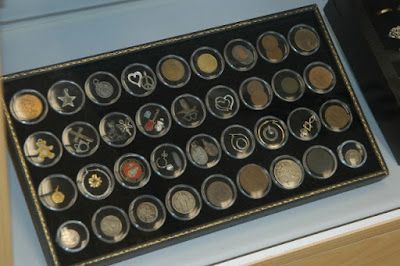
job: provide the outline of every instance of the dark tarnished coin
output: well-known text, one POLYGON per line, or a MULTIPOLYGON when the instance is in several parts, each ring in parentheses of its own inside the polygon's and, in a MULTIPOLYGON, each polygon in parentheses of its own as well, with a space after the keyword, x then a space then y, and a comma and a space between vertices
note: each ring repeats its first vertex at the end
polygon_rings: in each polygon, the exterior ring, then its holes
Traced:
POLYGON ((109 72, 100 71, 92 74, 88 77, 85 83, 85 91, 89 99, 96 104, 104 106, 113 104, 120 98, 121 92, 121 86, 117 78, 109 72))
POLYGON ((339 158, 342 163, 347 166, 351 168, 357 168, 362 167, 365 163, 367 159, 367 153, 365 148, 364 145, 357 141, 353 140, 348 140, 341 144, 337 149, 339 158))
POLYGON ((190 220, 194 218, 199 214, 202 207, 202 204, 200 196, 196 189, 190 186, 184 185, 176 185, 169 190, 166 196, 165 200, 167 209, 172 216, 180 220, 190 220))
POLYGON ((203 183, 201 189, 201 193, 205 202, 211 207, 218 210, 226 209, 233 205, 236 199, 237 195, 236 187, 235 186, 231 179, 223 175, 215 174, 217 175, 212 175, 207 178, 203 183))
POLYGON ((107 243, 114 243, 122 241, 127 235, 129 231, 130 227, 129 219, 126 213, 122 209, 112 206, 106 206, 97 210, 92 217, 92 227, 93 231, 98 238, 103 241, 107 243))
POLYGON ((241 192, 246 196, 250 198, 257 199, 263 198, 269 191, 271 187, 271 178, 267 170, 259 165, 253 164, 249 164, 242 167, 239 171, 237 175, 237 184, 241 192))
POLYGON ((86 226, 82 222, 75 220, 70 220, 60 225, 57 231, 56 237, 56 241, 60 247, 64 250, 68 252, 74 253, 83 250, 87 246, 89 242, 90 236, 89 232, 86 226))
POLYGON ((10 111, 14 118, 18 121, 24 124, 34 124, 38 123, 44 119, 47 113, 48 109, 47 103, 45 99, 42 94, 35 90, 26 89, 18 92, 13 96, 10 102, 10 111))
POLYGON ((269 106, 273 99, 273 95, 271 87, 266 81, 256 77, 251 77, 242 82, 240 87, 239 94, 242 101, 245 105, 251 109, 256 110, 262 110, 269 106))
POLYGON ((54 110, 58 113, 68 115, 75 114, 81 110, 85 103, 85 95, 81 87, 76 83, 71 81, 64 80, 56 82, 52 85, 48 91, 47 98, 49 103, 53 110, 54 110))
POLYGON ((267 116, 259 119, 256 124, 254 129, 254 133, 257 140, 261 145, 267 149, 274 150, 278 149, 284 146, 287 142, 289 133, 287 127, 283 121, 273 116, 267 116))
POLYGON ((347 130, 351 125, 353 118, 350 109, 346 104, 341 101, 337 100, 329 100, 322 105, 320 109, 320 116, 325 127, 330 130, 336 132, 342 132, 347 130))
POLYGON ((197 97, 193 95, 189 94, 184 94, 177 97, 172 103, 171 108, 171 112, 172 116, 177 123, 183 127, 188 128, 194 128, 200 126, 204 121, 206 117, 206 110, 203 102, 197 97))
POLYGON ((158 62, 157 67, 157 75, 161 82, 170 87, 174 88, 178 88, 182 87, 188 83, 190 79, 191 75, 191 71, 189 66, 185 59, 181 57, 174 55, 169 55, 164 57, 158 62))
POLYGON ((146 185, 150 179, 151 173, 150 165, 144 157, 137 154, 130 153, 122 156, 115 162, 114 167, 114 174, 118 182, 123 186, 130 189, 137 189, 142 187, 146 185))
POLYGON ((283 69, 274 74, 272 81, 272 87, 276 95, 281 99, 288 102, 292 102, 296 101, 302 97, 304 93, 305 89, 305 85, 304 81, 300 75, 292 70, 287 69, 283 69))
POLYGON ((166 212, 165 208, 163 204, 160 200, 153 196, 149 195, 141 195, 132 201, 129 207, 129 216, 132 223, 136 228, 142 231, 148 232, 157 230, 164 224, 166 217, 166 212))
POLYGON ((241 39, 234 39, 227 43, 224 49, 224 56, 227 63, 234 69, 238 71, 247 71, 254 67, 257 61, 257 53, 253 45, 249 42, 245 40, 241 39))
POLYGON ((63 151, 60 140, 53 134, 49 132, 44 131, 40 131, 32 134, 25 140, 23 148, 26 159, 31 163, 36 166, 45 168, 53 166, 58 163, 62 156, 63 151))
POLYGON ((315 62, 310 64, 305 68, 303 76, 306 83, 309 88, 313 91, 320 94, 324 94, 329 92, 335 87, 336 83, 336 77, 334 72, 332 68, 326 64, 322 62, 315 62))
POLYGON ((123 147, 128 145, 134 140, 136 133, 136 128, 134 123, 132 119, 127 115, 123 113, 117 112, 112 112, 103 117, 100 122, 99 127, 100 136, 101 136, 104 142, 113 147, 123 147))
POLYGON ((213 79, 219 77, 222 73, 224 69, 224 61, 220 53, 215 49, 208 47, 202 47, 193 52, 191 59, 191 65, 194 72, 200 77, 206 79, 213 79))
POLYGON ((264 33, 258 38, 257 43, 257 49, 261 57, 267 61, 271 63, 279 63, 285 60, 289 53, 289 46, 284 36, 276 32, 269 31, 264 33))
POLYGON ((233 158, 238 159, 242 159, 246 158, 252 154, 255 148, 255 140, 252 132, 248 129, 240 125, 231 125, 224 130, 221 135, 221 145, 226 154, 233 158))
POLYGON ((68 177, 64 175, 59 174, 55 174, 47 177, 42 180, 39 185, 38 191, 38 195, 41 202, 45 207, 51 210, 56 211, 61 211, 69 209, 75 202, 77 198, 77 190, 75 185, 73 181, 68 177))
POLYGON ((84 167, 78 172, 76 181, 79 191, 86 197, 93 200, 101 200, 106 198, 113 192, 115 182, 111 171, 105 166, 98 164, 89 164, 84 167))
POLYGON ((122 71, 121 78, 122 85, 127 92, 134 96, 139 97, 144 97, 149 95, 156 89, 157 83, 156 75, 150 67, 143 64, 135 63, 130 65, 129 65, 122 71))
POLYGON ((293 50, 300 54, 305 56, 310 55, 314 53, 319 49, 320 45, 320 39, 315 29, 307 25, 303 24, 300 24, 295 26, 289 31, 288 36, 289 43, 293 50))
POLYGON ((65 128, 62 134, 62 141, 65 148, 69 153, 77 157, 86 157, 90 156, 96 152, 99 146, 100 140, 99 134, 93 126, 86 122, 78 121, 72 123, 65 128))
POLYGON ((321 128, 321 124, 320 120, 318 116, 315 112, 307 108, 302 107, 294 109, 289 115, 287 122, 289 130, 293 136, 300 140, 305 141, 310 141, 316 138, 319 133, 321 128))
POLYGON ((324 146, 319 145, 315 145, 306 150, 303 156, 303 164, 305 169, 308 174, 315 178, 320 179, 326 179, 332 177, 336 171, 337 167, 337 161, 336 157, 332 151, 328 148, 324 146))
POLYGON ((187 142, 186 149, 186 153, 189 160, 193 164, 198 167, 208 169, 206 168, 211 168, 218 164, 221 158, 221 148, 217 140, 213 137, 209 135, 205 134, 199 134, 194 136, 187 142))
POLYGON ((270 170, 273 180, 279 187, 289 190, 294 189, 300 186, 303 181, 304 177, 304 170, 300 161, 295 158, 287 155, 283 155, 278 157, 272 162, 270 170))

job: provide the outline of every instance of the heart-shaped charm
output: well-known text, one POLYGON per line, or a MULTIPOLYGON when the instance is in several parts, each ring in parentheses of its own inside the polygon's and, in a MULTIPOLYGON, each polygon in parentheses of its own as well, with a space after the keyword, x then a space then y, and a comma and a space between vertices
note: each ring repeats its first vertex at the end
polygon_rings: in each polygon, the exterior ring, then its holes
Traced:
POLYGON ((140 87, 142 86, 142 81, 143 75, 138 71, 136 71, 136 72, 128 74, 127 79, 128 77, 129 82, 130 82, 134 85, 140 87))
POLYGON ((224 112, 228 112, 233 110, 234 102, 235 101, 233 96, 228 94, 228 95, 216 97, 215 100, 215 105, 216 109, 217 109, 224 112))

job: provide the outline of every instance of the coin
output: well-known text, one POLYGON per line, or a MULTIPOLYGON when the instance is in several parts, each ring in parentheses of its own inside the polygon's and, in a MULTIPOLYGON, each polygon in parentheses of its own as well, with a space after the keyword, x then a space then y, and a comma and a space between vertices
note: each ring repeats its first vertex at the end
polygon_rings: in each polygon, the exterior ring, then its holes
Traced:
POLYGON ((172 195, 171 202, 173 209, 181 214, 187 215, 194 211, 196 207, 196 200, 192 193, 188 191, 184 190, 180 190, 178 191, 177 191, 172 195))
POLYGON ((158 217, 158 209, 156 205, 151 202, 148 202, 147 201, 139 203, 136 210, 137 216, 142 222, 147 223, 152 223, 156 221, 158 217))
POLYGON ((353 140, 348 140, 339 145, 337 149, 340 161, 345 165, 351 168, 358 168, 362 166, 366 162, 367 158, 367 153, 365 148, 363 144, 357 141, 353 140))
POLYGON ((13 107, 14 113, 18 120, 25 121, 30 121, 38 119, 42 114, 44 110, 44 105, 42 101, 38 96, 31 94, 23 94, 16 97, 13 102, 13 107))
POLYGON ((271 63, 278 63, 283 61, 288 56, 289 52, 289 47, 285 37, 276 32, 270 31, 262 34, 258 39, 257 44, 257 48, 262 58, 271 63))
POLYGON ((121 234, 123 227, 121 220, 116 216, 112 215, 108 215, 104 217, 103 217, 100 222, 100 229, 103 233, 105 235, 109 237, 114 237, 119 235, 120 234, 121 234))
POLYGON ((239 187, 244 194, 249 197, 256 199, 261 198, 267 194, 269 190, 271 184, 270 177, 267 171, 262 167, 258 165, 254 164, 249 164, 244 166, 239 170, 238 175, 238 183, 239 187))
POLYGON ((59 246, 65 251, 74 253, 80 251, 86 247, 89 242, 90 237, 89 232, 86 226, 82 222, 75 220, 68 220, 59 226, 57 230, 56 237, 56 241, 59 246))
POLYGON ((305 83, 301 76, 297 72, 288 69, 284 69, 277 72, 273 75, 272 82, 272 87, 276 95, 283 100, 290 102, 293 102, 301 98, 304 93, 305 89, 305 83))
POLYGON ((307 28, 300 28, 295 31, 294 36, 294 40, 297 47, 302 50, 306 52, 310 52, 314 50, 318 47, 319 47, 319 39, 315 32, 307 28))
POLYGON ((252 52, 244 46, 242 45, 234 45, 232 49, 232 57, 241 63, 246 65, 251 63, 254 59, 252 52))
POLYGON ((202 72, 208 73, 212 73, 216 71, 218 66, 218 62, 216 58, 211 54, 207 53, 204 53, 199 56, 197 60, 197 64, 199 68, 202 72))
POLYGON ((80 242, 80 237, 79 233, 75 230, 66 228, 62 228, 61 231, 61 235, 60 240, 62 244, 65 248, 72 249, 76 247, 80 242))
POLYGON ((181 80, 184 78, 185 72, 185 68, 181 61, 177 59, 173 58, 169 58, 171 59, 167 59, 161 63, 161 72, 164 77, 168 80, 176 82, 181 80))
POLYGON ((331 128, 342 129, 346 127, 350 121, 350 116, 346 109, 339 105, 329 105, 325 110, 324 114, 324 118, 326 122, 331 128))
POLYGON ((335 156, 332 151, 328 148, 320 145, 316 145, 311 147, 304 153, 303 160, 303 164, 307 172, 312 176, 316 178, 322 179, 326 179, 331 177, 336 172, 337 166, 337 161, 335 156))
POLYGON ((293 189, 298 187, 302 183, 304 175, 303 169, 300 163, 295 159, 288 156, 283 156, 276 158, 272 164, 271 171, 275 179, 279 186, 283 187, 285 189, 293 189))
POLYGON ((318 65, 313 67, 309 70, 309 72, 308 77, 311 84, 311 85, 317 89, 322 90, 328 90, 331 86, 334 80, 334 76, 332 72, 330 70, 323 66, 318 65))
POLYGON ((207 198, 210 202, 212 204, 217 207, 222 208, 227 205, 229 205, 232 200, 234 195, 232 189, 227 183, 220 181, 214 181, 207 186, 206 193, 207 198))
POLYGON ((251 69, 256 64, 257 58, 257 53, 253 45, 249 42, 245 40, 241 39, 236 39, 229 41, 226 45, 224 49, 224 56, 227 63, 234 69, 238 71, 246 71, 251 69))
POLYGON ((360 151, 355 149, 349 149, 345 154, 345 159, 351 166, 355 166, 360 164, 362 162, 363 158, 363 157, 360 151))

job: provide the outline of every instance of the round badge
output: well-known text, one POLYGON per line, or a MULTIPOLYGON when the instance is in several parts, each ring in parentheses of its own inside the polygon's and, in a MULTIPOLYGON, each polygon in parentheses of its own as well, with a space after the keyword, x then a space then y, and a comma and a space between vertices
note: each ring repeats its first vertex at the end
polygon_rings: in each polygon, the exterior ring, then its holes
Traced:
POLYGON ((296 188, 300 186, 303 181, 304 177, 304 170, 302 165, 300 161, 293 157, 288 155, 283 155, 274 159, 271 165, 270 171, 273 180, 275 184, 282 188, 287 190, 291 190, 296 188))
POLYGON ((252 132, 248 129, 240 125, 231 125, 224 130, 221 135, 221 145, 226 154, 233 158, 238 159, 242 159, 246 158, 252 154, 255 148, 255 140, 252 132))
POLYGON ((227 209, 233 205, 237 197, 237 191, 235 185, 232 180, 227 177, 223 175, 215 174, 217 175, 212 175, 207 178, 202 184, 201 191, 202 196, 207 205, 214 209, 219 210, 227 209))
POLYGON ((97 210, 94 214, 91 222, 93 231, 97 238, 107 243, 116 243, 122 241, 127 235, 130 229, 129 219, 126 213, 121 209, 117 207, 113 206, 106 206, 97 210))
POLYGON ((138 229, 142 231, 149 232, 158 230, 164 223, 166 218, 166 210, 163 204, 160 200, 153 196, 149 195, 141 195, 132 201, 129 207, 129 217, 133 225, 138 229))
POLYGON ((157 138, 166 135, 170 129, 171 125, 171 116, 168 111, 164 106, 154 103, 148 103, 139 108, 135 116, 136 124, 140 132, 149 137, 157 138))
POLYGON ((24 154, 27 160, 34 165, 40 167, 50 167, 56 164, 61 159, 63 151, 60 140, 53 134, 49 132, 43 131, 39 131, 28 136, 24 143, 24 154))
POLYGON ((308 174, 315 178, 320 179, 325 179, 329 178, 333 176, 337 169, 337 160, 335 154, 328 148, 324 146, 319 145, 315 145, 306 150, 303 156, 303 160, 302 160, 304 168, 308 174))
POLYGON ((310 141, 316 138, 319 133, 321 128, 321 124, 320 120, 318 116, 315 112, 307 108, 301 107, 294 110, 289 114, 287 122, 289 130, 293 136, 300 140, 305 141, 310 141))
POLYGON ((89 99, 96 104, 104 106, 113 104, 118 100, 121 94, 121 86, 119 82, 115 76, 110 73, 102 71, 100 71, 92 74, 88 77, 85 83, 85 91, 89 99))
POLYGON ((130 153, 132 154, 126 154, 122 156, 118 159, 114 165, 114 174, 118 182, 123 186, 130 189, 137 189, 142 187, 146 185, 150 179, 151 173, 150 166, 147 160, 143 157, 137 154, 130 153))
POLYGON ((115 147, 123 147, 128 145, 134 140, 136 133, 136 128, 132 119, 127 115, 123 113, 117 112, 112 112, 103 117, 99 125, 99 129, 100 135, 105 142, 109 145, 115 147))
POLYGON ((168 55, 159 60, 157 67, 157 75, 161 82, 169 87, 174 88, 178 88, 182 87, 188 83, 190 79, 191 75, 191 71, 189 66, 185 59, 181 57, 174 55, 168 55))
POLYGON ((237 114, 240 106, 239 102, 239 98, 236 92, 232 89, 226 86, 218 85, 209 90, 206 96, 206 104, 207 108, 212 115, 220 119, 227 119, 231 118, 237 114))
POLYGON ((90 236, 89 232, 87 228, 82 222, 74 220, 70 220, 60 225, 57 231, 56 236, 56 241, 58 244, 64 251, 72 253, 78 252, 82 250, 87 246, 89 242, 90 236))
POLYGON ((262 146, 268 149, 273 150, 279 149, 285 145, 288 139, 288 131, 287 127, 283 121, 273 116, 267 116, 259 119, 256 124, 254 129, 254 133, 257 140, 262 146))
POLYGON ((320 39, 315 29, 307 25, 303 24, 300 24, 295 26, 289 31, 288 36, 289 43, 292 49, 296 52, 302 55, 307 56, 313 54, 319 50, 320 44, 320 39))
POLYGON ((183 127, 188 128, 194 128, 200 126, 204 121, 206 117, 206 112, 205 107, 202 101, 197 97, 193 95, 189 94, 184 94, 179 96, 172 102, 171 109, 172 116, 177 123, 183 127))
POLYGON ((143 64, 135 63, 126 67, 122 72, 121 79, 122 85, 127 92, 134 96, 139 97, 144 97, 150 95, 155 89, 157 85, 157 80, 155 74, 151 68, 143 64))
POLYGON ((229 66, 238 71, 247 71, 253 68, 257 61, 257 54, 256 50, 253 45, 249 42, 245 40, 241 39, 234 39, 227 43, 224 49, 224 56, 226 61, 229 66))
POLYGON ((271 178, 267 170, 259 165, 253 164, 247 164, 241 168, 237 174, 236 182, 240 191, 246 196, 252 199, 259 199, 264 197, 267 195, 271 188, 272 183, 271 178))
POLYGON ((194 72, 200 77, 207 80, 214 79, 220 76, 224 69, 224 61, 220 53, 215 49, 208 47, 202 47, 194 51, 191 57, 191 65, 194 72))
POLYGON ((184 153, 181 148, 175 145, 171 144, 161 144, 155 148, 151 154, 150 160, 153 170, 159 175, 166 178, 176 178, 182 175, 186 168, 187 161, 184 153))
POLYGON ((341 144, 337 149, 340 161, 345 165, 351 168, 359 168, 364 165, 367 159, 367 152, 364 146, 364 145, 357 141, 353 140, 348 140, 341 144))
POLYGON ((77 157, 87 157, 93 154, 97 151, 100 142, 98 133, 95 128, 91 125, 85 122, 77 121, 79 122, 74 122, 67 126, 64 130, 62 134, 62 141, 65 148, 69 153, 77 157))
POLYGON ((283 69, 274 74, 272 81, 272 86, 275 93, 279 98, 283 100, 288 102, 292 102, 296 101, 302 97, 305 91, 305 83, 301 76, 297 73, 291 70, 287 69, 283 69))
POLYGON ((112 192, 114 188, 114 181, 112 173, 107 167, 99 164, 90 164, 82 168, 78 173, 76 181, 79 191, 86 197, 93 200, 101 200, 107 198, 112 192))
POLYGON ((75 202, 77 198, 77 190, 75 185, 73 181, 68 177, 64 175, 59 174, 55 174, 47 177, 42 180, 39 185, 38 191, 38 195, 41 202, 45 207, 51 210, 56 211, 62 211, 70 208, 75 202))
POLYGON ((257 43, 257 49, 259 53, 262 58, 270 63, 279 63, 283 61, 288 57, 290 49, 288 44, 284 36, 276 32, 270 31, 264 33, 258 38, 257 43))
POLYGON ((187 221, 185 220, 190 220, 194 218, 199 214, 202 207, 202 203, 200 195, 196 189, 190 186, 184 185, 176 185, 169 190, 166 196, 165 200, 167 209, 173 217, 177 219, 187 221))
POLYGON ((38 123, 44 119, 48 111, 48 108, 46 100, 39 92, 35 90, 26 89, 18 92, 13 96, 10 102, 10 111, 13 117, 18 121, 24 124, 34 124, 38 123))
POLYGON ((243 103, 249 108, 255 110, 262 110, 269 106, 272 101, 273 97, 273 93, 270 85, 265 81, 256 77, 252 77, 247 79, 241 84, 239 92, 240 97, 243 103))
POLYGON ((71 81, 63 80, 57 82, 52 85, 48 91, 47 98, 49 103, 53 110, 54 110, 58 113, 62 114, 67 115, 75 114, 81 110, 85 103, 85 95, 82 89, 79 85, 71 81))
POLYGON ((187 156, 190 161, 196 166, 200 168, 205 168, 203 169, 211 168, 218 164, 221 158, 221 149, 219 144, 217 140, 213 137, 209 135, 205 134, 199 134, 194 136, 187 142, 186 149, 187 156))

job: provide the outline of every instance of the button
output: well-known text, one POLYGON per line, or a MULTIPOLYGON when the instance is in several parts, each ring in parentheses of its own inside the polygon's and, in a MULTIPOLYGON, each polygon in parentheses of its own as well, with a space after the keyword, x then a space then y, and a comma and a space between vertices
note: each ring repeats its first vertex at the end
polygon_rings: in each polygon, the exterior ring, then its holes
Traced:
POLYGON ((315 112, 307 108, 301 107, 295 109, 289 114, 287 122, 289 130, 293 136, 300 140, 305 141, 310 141, 316 138, 320 131, 321 127, 321 123, 318 116, 315 112))
POLYGON ((304 170, 301 162, 292 156, 287 155, 283 155, 274 159, 271 164, 270 171, 273 180, 276 185, 286 190, 291 190, 296 188, 300 186, 304 179, 304 170))
POLYGON ((320 179, 325 179, 329 178, 333 176, 337 169, 337 160, 334 153, 328 148, 324 146, 319 145, 315 145, 306 150, 303 156, 303 164, 304 168, 308 174, 315 178, 320 179))
POLYGON ((47 97, 49 103, 53 110, 60 114, 69 115, 74 114, 80 111, 83 107, 85 103, 85 95, 83 91, 79 85, 71 81, 64 80, 56 82, 52 85, 48 91, 47 97))
POLYGON ((209 135, 203 134, 199 134, 194 136, 187 142, 186 149, 187 156, 190 162, 196 166, 200 168, 208 169, 213 167, 218 164, 221 158, 221 148, 217 140, 213 137, 209 135))
POLYGON ((220 53, 215 49, 208 47, 201 47, 194 51, 191 57, 191 65, 194 72, 200 77, 207 80, 214 79, 218 77, 222 74, 225 65, 222 57, 220 53))
POLYGON ((89 164, 82 168, 78 173, 76 182, 79 190, 84 196, 90 199, 95 200, 101 200, 106 198, 113 192, 115 182, 111 171, 105 166, 98 164, 89 164))
POLYGON ((252 154, 255 148, 255 140, 252 132, 248 129, 240 125, 231 125, 224 130, 221 135, 221 144, 222 148, 227 155, 233 158, 238 159, 242 159, 246 158, 252 154))
POLYGON ((214 209, 219 210, 227 209, 233 205, 237 197, 237 191, 235 185, 230 178, 226 176, 218 174, 207 177, 202 184, 201 191, 202 196, 207 205, 214 209))
POLYGON ((333 90, 336 84, 336 77, 334 72, 332 68, 328 65, 322 62, 315 62, 308 65, 305 69, 303 75, 305 82, 310 89, 311 90, 319 94, 324 94, 328 93, 333 90))
POLYGON ((271 178, 267 170, 259 165, 253 164, 247 164, 241 168, 238 172, 236 181, 239 189, 244 195, 252 199, 259 199, 265 197, 271 189, 271 178))
POLYGON ((121 86, 119 82, 115 76, 110 73, 102 71, 100 71, 92 74, 88 77, 85 83, 85 91, 89 99, 93 102, 99 105, 104 106, 110 105, 116 102, 120 98, 121 92, 121 86))
POLYGON ((64 251, 72 253, 78 252, 82 250, 87 246, 89 242, 90 236, 89 232, 87 228, 82 222, 75 220, 70 220, 60 225, 57 231, 56 237, 56 241, 58 244, 64 251))
POLYGON ((98 149, 100 140, 99 139, 99 135, 95 128, 91 125, 85 122, 77 121, 79 122, 74 122, 67 126, 64 130, 62 134, 62 141, 65 148, 69 153, 77 157, 87 157, 95 153, 98 149))
POLYGON ((261 145, 267 149, 271 150, 275 150, 280 148, 284 146, 288 139, 288 130, 284 122, 278 118, 271 116, 267 116, 259 119, 256 124, 254 129, 254 133, 257 140, 261 145))
POLYGON ((265 60, 270 63, 279 63, 283 61, 288 57, 290 49, 288 44, 284 36, 279 33, 271 31, 268 31, 259 36, 257 43, 257 49, 261 57, 265 60))
POLYGON ((319 112, 323 125, 329 130, 335 132, 343 132, 349 129, 353 121, 353 117, 351 112, 349 106, 341 101, 337 100, 329 100, 322 105, 319 112))
POLYGON ((345 165, 351 168, 358 168, 362 167, 365 163, 367 159, 367 153, 364 145, 361 143, 357 141, 353 140, 350 140, 343 142, 337 149, 339 157, 339 160, 345 165))
POLYGON ((46 100, 38 91, 27 89, 18 92, 13 96, 10 102, 10 110, 13 117, 18 121, 24 124, 36 124, 43 120, 48 112, 48 108, 46 100))
POLYGON ((307 56, 313 54, 319 50, 320 44, 320 39, 318 34, 315 29, 307 25, 303 24, 299 24, 291 28, 288 34, 289 43, 292 49, 296 52, 302 55, 307 56))
POLYGON ((204 121, 206 117, 206 110, 204 105, 202 101, 197 97, 193 95, 189 94, 184 94, 177 97, 172 103, 171 110, 172 116, 177 123, 183 127, 188 128, 192 128, 199 127, 204 121))
POLYGON ((151 158, 150 162, 153 169, 156 173, 162 177, 170 179, 179 177, 183 174, 186 168, 187 163, 185 155, 181 148, 175 145, 171 144, 161 144, 155 148, 151 154, 151 158))
POLYGON ((148 66, 143 64, 135 63, 127 66, 122 72, 121 79, 122 85, 127 92, 134 96, 139 97, 144 97, 150 95, 156 88, 157 84, 157 80, 155 74, 152 69, 148 66))
POLYGON ((56 211, 63 211, 69 209, 75 202, 77 198, 77 190, 75 185, 72 180, 68 177, 64 175, 60 174, 55 174, 47 177, 42 180, 39 185, 38 191, 38 195, 41 202, 45 207, 51 210, 56 211))
POLYGON ((305 89, 305 83, 301 76, 298 73, 288 69, 283 69, 274 74, 272 81, 272 86, 275 93, 279 98, 283 100, 288 102, 292 102, 296 101, 302 97, 304 93, 305 89))
POLYGON ((142 195, 135 198, 131 203, 129 207, 129 217, 133 225, 139 230, 146 232, 150 232, 155 231, 162 227, 166 219, 166 210, 163 203, 155 197, 151 195, 142 195))
POLYGON ((121 185, 129 189, 137 189, 142 187, 146 185, 150 178, 151 172, 150 165, 147 160, 143 157, 137 154, 129 153, 131 154, 126 154, 122 156, 115 162, 114 167, 114 173, 117 180, 121 185))
POLYGON ((167 209, 172 216, 177 219, 186 221, 195 218, 199 214, 202 207, 202 203, 200 195, 196 189, 190 186, 186 185, 176 185, 169 190, 166 196, 165 200, 167 209))
POLYGON ((157 75, 161 82, 167 86, 173 88, 178 88, 182 87, 188 83, 190 79, 191 75, 191 71, 189 66, 185 59, 181 57, 174 55, 169 55, 162 58, 158 63, 156 68, 157 70, 157 75))
POLYGON ((136 133, 136 128, 134 123, 132 119, 127 115, 123 113, 117 112, 112 112, 103 117, 99 125, 99 129, 100 135, 105 143, 113 147, 124 147, 130 144, 134 140, 136 133))
POLYGON ((24 147, 24 152, 25 156, 29 162, 36 166, 41 167, 50 167, 58 163, 62 156, 63 151, 60 140, 53 134, 49 132, 44 131, 40 131, 32 134, 25 140, 24 147))
POLYGON ((97 238, 107 243, 116 243, 122 241, 127 235, 130 229, 130 225, 128 217, 126 213, 121 209, 117 207, 113 206, 106 206, 98 209, 94 214, 91 222, 93 231, 97 238))
POLYGON ((257 54, 256 50, 253 45, 249 42, 245 40, 241 39, 234 39, 227 43, 224 49, 224 56, 226 61, 229 66, 238 71, 247 71, 253 68, 257 61, 257 54))
POLYGON ((164 106, 154 103, 148 103, 139 108, 135 116, 136 124, 140 132, 149 137, 156 138, 162 137, 167 134, 170 129, 171 125, 171 116, 168 111, 164 106))
POLYGON ((242 82, 240 87, 239 94, 242 101, 248 108, 255 110, 263 110, 271 104, 273 98, 273 94, 271 86, 264 80, 256 77, 251 77, 242 82))
POLYGON ((220 119, 228 119, 234 117, 238 113, 240 105, 239 102, 239 98, 236 92, 230 88, 222 85, 218 85, 209 90, 206 96, 206 105, 209 112, 214 116, 220 119))

